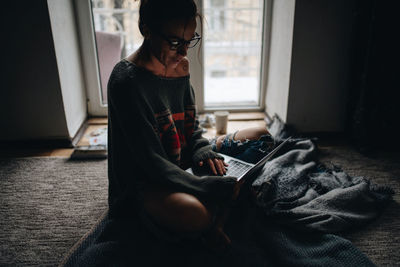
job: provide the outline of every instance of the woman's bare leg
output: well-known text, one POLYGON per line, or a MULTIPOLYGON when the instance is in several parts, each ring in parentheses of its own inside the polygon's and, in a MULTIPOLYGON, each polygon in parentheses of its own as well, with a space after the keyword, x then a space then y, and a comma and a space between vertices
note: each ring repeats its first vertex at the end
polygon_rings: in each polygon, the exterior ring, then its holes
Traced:
POLYGON ((156 222, 175 232, 187 233, 188 232, 201 232, 211 226, 212 220, 212 215, 210 210, 205 207, 195 196, 189 194, 178 192, 170 192, 161 189, 151 190, 144 193, 144 208, 156 222))
POLYGON ((216 210, 212 208, 208 208, 194 196, 189 194, 174 192, 173 193, 161 190, 152 190, 146 192, 144 196, 144 205, 146 210, 155 221, 178 234, 193 233, 204 233, 203 242, 211 249, 218 252, 224 250, 231 242, 229 238, 223 231, 223 224, 218 223, 218 219, 214 225, 212 225, 212 217, 216 210))
POLYGON ((257 140, 263 135, 269 134, 268 129, 267 131, 266 127, 250 127, 252 128, 248 128, 241 130, 239 130, 236 134, 234 140, 236 140, 245 141, 246 139, 251 140, 257 140))

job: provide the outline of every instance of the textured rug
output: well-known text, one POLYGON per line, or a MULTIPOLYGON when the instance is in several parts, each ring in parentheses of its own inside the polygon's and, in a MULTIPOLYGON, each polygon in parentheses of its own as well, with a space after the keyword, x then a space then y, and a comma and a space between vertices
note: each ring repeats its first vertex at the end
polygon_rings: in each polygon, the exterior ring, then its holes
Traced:
POLYGON ((107 208, 107 160, 73 161, 66 158, 38 158, 0 159, 0 266, 56 266, 79 238, 84 235, 107 208))
MULTIPOLYGON (((37 158, 0 159, 0 266, 55 266, 60 262, 72 246, 88 231, 107 208, 107 160, 72 161, 65 158, 37 158)), ((321 151, 321 161, 327 164, 332 163, 340 166, 351 175, 364 176, 379 184, 392 187, 396 193, 394 200, 378 219, 356 231, 342 234, 349 239, 379 266, 400 266, 400 205, 400 155, 379 155, 375 158, 368 158, 347 147, 323 147, 321 151)))
POLYGON ((400 164, 400 153, 386 152, 379 153, 373 156, 367 157, 346 146, 340 147, 325 147, 320 149, 320 160, 327 164, 331 163, 341 167, 350 175, 355 176, 363 176, 378 184, 391 187, 395 192, 394 199, 378 218, 364 227, 357 229, 356 231, 345 233, 341 235, 348 239, 362 251, 378 266, 400 266, 400 164))

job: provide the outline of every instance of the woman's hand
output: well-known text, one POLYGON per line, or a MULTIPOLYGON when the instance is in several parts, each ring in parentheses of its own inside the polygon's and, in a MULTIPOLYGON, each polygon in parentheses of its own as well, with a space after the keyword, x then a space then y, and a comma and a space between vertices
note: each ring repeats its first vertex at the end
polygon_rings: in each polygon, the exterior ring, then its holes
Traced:
MULTIPOLYGON (((226 168, 228 165, 229 164, 225 163, 223 159, 217 159, 219 158, 210 159, 210 158, 206 160, 206 162, 214 175, 220 175, 222 176, 226 174, 226 168)), ((204 164, 204 162, 200 160, 199 165, 201 168, 204 164)))

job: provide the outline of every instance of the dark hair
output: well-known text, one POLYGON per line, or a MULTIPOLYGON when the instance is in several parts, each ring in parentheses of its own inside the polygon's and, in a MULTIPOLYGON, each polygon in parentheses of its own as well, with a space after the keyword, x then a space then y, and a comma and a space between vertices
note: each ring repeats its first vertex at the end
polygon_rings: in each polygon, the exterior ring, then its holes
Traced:
POLYGON ((198 16, 201 20, 201 15, 197 11, 197 7, 193 0, 140 0, 139 19, 139 30, 144 37, 144 25, 146 25, 150 31, 155 31, 153 32, 161 31, 162 26, 167 22, 173 20, 182 20, 187 21, 198 16))

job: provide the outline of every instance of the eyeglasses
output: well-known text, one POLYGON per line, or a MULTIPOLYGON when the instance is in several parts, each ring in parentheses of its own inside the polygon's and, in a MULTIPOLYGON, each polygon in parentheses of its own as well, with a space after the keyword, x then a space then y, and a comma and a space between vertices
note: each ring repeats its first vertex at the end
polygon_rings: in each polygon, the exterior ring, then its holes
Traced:
POLYGON ((195 33, 195 35, 192 39, 188 41, 180 38, 174 37, 170 38, 166 36, 161 33, 158 33, 164 40, 168 42, 171 50, 176 50, 183 46, 187 45, 188 48, 191 48, 197 45, 197 43, 201 40, 201 36, 197 33, 195 33))

